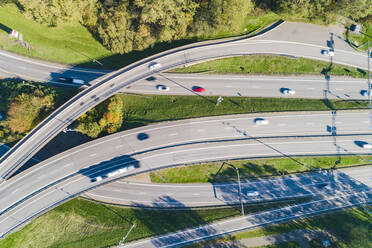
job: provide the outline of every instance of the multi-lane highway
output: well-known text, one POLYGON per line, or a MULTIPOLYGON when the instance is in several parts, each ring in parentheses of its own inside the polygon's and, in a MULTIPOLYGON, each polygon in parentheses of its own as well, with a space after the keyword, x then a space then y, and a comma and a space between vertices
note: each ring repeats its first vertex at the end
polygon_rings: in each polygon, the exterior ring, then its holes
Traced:
POLYGON ((372 203, 372 190, 362 192, 354 192, 350 194, 345 194, 324 199, 277 209, 262 212, 238 218, 203 225, 196 227, 139 241, 120 246, 118 247, 139 248, 172 247, 180 247, 228 234, 239 232, 282 222, 287 222, 295 219, 312 216, 347 207, 364 204, 368 204, 372 203))
POLYGON ((1 211, 0 220, 0 234, 4 235, 39 214, 61 202, 77 195, 93 187, 119 177, 169 166, 180 165, 193 162, 256 157, 302 155, 325 154, 339 154, 343 155, 362 154, 371 154, 371 150, 362 148, 363 142, 368 142, 371 138, 369 130, 369 120, 367 111, 340 111, 335 114, 331 112, 299 113, 254 114, 250 115, 228 116, 196 119, 157 124, 122 132, 99 139, 74 148, 40 163, 28 171, 24 171, 3 184, 0 189, 0 207, 1 211), (103 176, 114 170, 126 167, 130 165, 138 165, 139 167, 123 174, 110 177, 98 182, 93 180, 98 176, 103 176), (256 126, 253 120, 259 116, 268 120, 269 124, 265 126, 256 126))
MULTIPOLYGON (((371 154, 370 149, 363 148, 363 144, 372 140, 369 130, 370 121, 366 111, 340 111, 336 113, 326 112, 249 115, 207 118, 159 124, 119 133, 88 143, 65 152, 47 160, 3 183, 0 188, 0 236, 3 237, 30 220, 62 202, 98 185, 120 177, 165 167, 195 162, 239 158, 325 154, 347 155, 356 154, 371 154), (263 117, 270 122, 267 126, 254 125, 254 119, 258 117, 263 117), (130 166, 134 169, 117 176, 111 172, 130 166), (97 180, 100 175, 103 179, 97 180)), ((92 86, 80 93, 57 110, 10 150, 0 161, 0 174, 3 179, 8 178, 14 170, 25 162, 60 131, 83 113, 124 87, 151 76, 164 77, 159 72, 182 65, 188 65, 201 61, 221 57, 251 54, 283 54, 298 57, 312 58, 324 61, 331 61, 319 53, 323 49, 327 49, 327 39, 321 38, 309 42, 297 40, 296 35, 301 31, 301 27, 296 26, 287 39, 277 34, 275 29, 254 38, 233 41, 209 42, 205 44, 195 44, 165 52, 143 60, 118 71, 109 73, 93 81, 92 86), (154 61, 161 64, 160 70, 149 70, 149 65, 154 61), (274 34, 280 38, 272 40, 274 34)), ((333 62, 366 69, 366 56, 348 49, 340 38, 334 41, 336 55, 333 62)), ((354 98, 355 90, 337 90, 333 84, 333 78, 328 86, 330 92, 354 98)), ((90 80, 105 72, 76 69, 78 73, 84 73, 79 77, 90 80)), ((54 67, 50 72, 49 79, 71 69, 54 67)), ((32 62, 40 70, 47 70, 44 63, 32 62)), ((331 187, 345 194, 349 189, 332 185, 331 187)), ((35 70, 29 69, 22 72, 32 74, 35 70)), ((37 74, 47 78, 46 73, 37 74)), ((318 92, 322 87, 320 86, 314 91, 318 92)), ((10 70, 10 74, 18 74, 10 70)), ((358 202, 353 197, 352 202, 358 202)), ((55 65, 49 64, 50 69, 55 65)), ((18 62, 14 62, 15 69, 18 62)))
POLYGON ((356 79, 340 77, 332 77, 327 81, 324 77, 314 76, 258 76, 236 75, 195 74, 181 74, 163 73, 153 77, 139 81, 120 90, 119 92, 145 94, 160 94, 183 95, 195 95, 192 89, 195 85, 205 88, 205 92, 197 94, 205 95, 226 96, 272 97, 301 98, 316 98, 318 99, 326 97, 330 99, 343 99, 347 100, 356 99, 368 100, 368 96, 362 96, 362 91, 368 90, 367 79, 356 79), (291 89, 295 91, 295 95, 284 95, 284 89, 291 89), (157 85, 164 85, 168 87, 168 91, 161 91, 157 89, 157 85))
MULTIPOLYGON (((104 202, 129 206, 133 205, 151 207, 190 207, 213 206, 233 204, 240 204, 238 187, 237 183, 231 183, 173 184, 169 183, 163 184, 130 182, 123 180, 119 180, 108 184, 105 184, 83 194, 84 197, 104 202)), ((265 201, 285 200, 289 198, 304 197, 323 198, 327 196, 339 195, 346 192, 368 190, 372 185, 372 166, 364 166, 355 168, 341 169, 331 172, 307 173, 295 175, 275 177, 266 179, 242 181, 241 185, 242 199, 243 203, 255 203, 265 201)))
MULTIPOLYGON (((133 64, 120 70, 108 74, 94 81, 93 85, 76 96, 62 106, 48 117, 33 130, 0 159, 0 174, 3 179, 7 179, 15 170, 23 164, 59 132, 82 114, 100 102, 109 97, 122 88, 139 80, 144 79, 158 72, 149 70, 149 65, 154 62, 162 64, 158 71, 164 71, 179 66, 219 57, 234 56, 249 54, 285 54, 293 56, 302 57, 313 58, 329 62, 329 58, 323 56, 320 52, 323 49, 327 49, 327 40, 322 41, 323 45, 308 44, 299 42, 276 40, 264 40, 265 35, 272 33, 270 31, 260 36, 257 36, 251 39, 243 39, 231 41, 208 43, 204 45, 196 44, 183 48, 179 48, 159 54, 133 64)), ((351 65, 361 68, 366 68, 366 57, 364 54, 338 49, 338 45, 345 42, 340 40, 334 40, 335 54, 333 62, 337 63, 351 65)))

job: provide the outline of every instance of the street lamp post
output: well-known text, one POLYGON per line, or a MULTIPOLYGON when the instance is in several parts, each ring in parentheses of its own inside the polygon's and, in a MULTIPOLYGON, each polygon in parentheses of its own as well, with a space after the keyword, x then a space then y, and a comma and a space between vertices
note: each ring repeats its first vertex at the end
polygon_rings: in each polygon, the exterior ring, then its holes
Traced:
POLYGON ((236 166, 235 168, 237 173, 238 181, 238 188, 239 188, 238 190, 239 196, 241 207, 241 211, 243 216, 245 215, 244 211, 244 207, 242 202, 241 191, 240 177, 239 172, 239 170, 236 166))
POLYGON ((239 169, 233 165, 225 162, 223 162, 220 168, 216 174, 217 175, 225 164, 231 167, 235 170, 237 174, 238 184, 238 191, 239 199, 241 207, 241 212, 243 216, 245 215, 244 210, 244 208, 241 195, 241 189, 240 178, 239 169))

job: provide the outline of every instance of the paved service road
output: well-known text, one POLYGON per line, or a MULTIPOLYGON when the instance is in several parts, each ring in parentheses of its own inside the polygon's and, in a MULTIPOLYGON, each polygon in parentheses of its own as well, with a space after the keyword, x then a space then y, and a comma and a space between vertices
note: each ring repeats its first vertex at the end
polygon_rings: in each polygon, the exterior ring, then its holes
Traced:
POLYGON ((369 191, 358 192, 325 199, 291 206, 250 215, 243 217, 207 224, 197 227, 159 236, 149 239, 139 241, 120 246, 118 247, 123 247, 134 248, 139 247, 143 248, 162 247, 179 247, 224 235, 252 229, 267 225, 290 221, 296 219, 315 215, 346 207, 364 204, 372 203, 372 191, 368 190, 369 191))
MULTIPOLYGON (((139 183, 123 181, 119 180, 96 188, 83 194, 86 198, 109 203, 125 205, 140 205, 150 207, 191 207, 212 206, 234 204, 239 204, 239 193, 237 183, 172 184, 139 183)), ((331 196, 340 194, 345 192, 366 190, 372 186, 372 166, 364 166, 355 168, 345 169, 341 169, 332 172, 314 173, 309 173, 255 180, 242 181, 241 185, 242 193, 242 199, 244 203, 254 203, 264 201, 276 200, 300 197, 313 197, 318 198, 327 195, 331 196), (252 195, 255 191, 257 195, 252 195)))
MULTIPOLYGON (((50 140, 62 130, 85 112, 100 102, 109 97, 122 88, 139 80, 144 79, 159 72, 157 71, 149 71, 149 66, 155 62, 159 63, 163 66, 158 71, 165 71, 175 67, 183 65, 220 57, 244 55, 247 54, 283 54, 301 57, 313 58, 325 61, 330 59, 320 54, 321 50, 326 48, 326 40, 323 41, 325 45, 318 45, 287 41, 278 41, 264 40, 265 35, 270 34, 270 31, 261 36, 257 36, 253 39, 246 39, 222 42, 218 41, 204 45, 195 44, 185 47, 179 48, 156 55, 133 64, 120 70, 108 74, 92 82, 92 86, 75 96, 48 117, 19 142, 0 159, 0 174, 3 180, 7 179, 12 173, 29 159, 50 140)), ((364 54, 342 50, 338 50, 338 43, 342 41, 334 41, 336 54, 333 62, 343 64, 351 65, 366 69, 366 57, 364 54)))
POLYGON ((42 213, 46 207, 53 207, 58 203, 95 186, 121 176, 128 176, 137 173, 168 166, 180 165, 194 162, 220 160, 239 158, 298 155, 331 154, 371 154, 370 149, 362 149, 362 143, 371 140, 369 128, 368 111, 340 111, 335 114, 329 112, 260 114, 214 117, 178 121, 147 126, 126 131, 95 140, 69 150, 40 163, 29 170, 17 175, 10 180, 3 183, 0 188, 0 234, 4 235, 25 221, 33 218, 35 214, 42 213), (123 174, 110 177, 94 183, 94 178, 98 176, 106 176, 114 170, 127 167, 129 165, 138 165, 139 167, 123 174), (256 126, 252 121, 257 117, 263 117, 270 121, 267 126, 256 126), (332 132, 340 136, 329 136, 332 132), (276 132, 272 133, 274 127, 276 132))
POLYGON ((297 98, 325 98, 325 90, 327 90, 327 97, 331 99, 343 99, 347 100, 354 99, 361 99, 368 100, 368 96, 362 96, 361 90, 368 90, 368 85, 366 79, 357 79, 338 77, 332 77, 328 83, 323 77, 309 76, 259 76, 237 75, 190 74, 178 74, 164 73, 157 76, 139 81, 120 90, 120 92, 128 93, 149 94, 193 95, 197 95, 192 90, 192 86, 200 86, 206 89, 204 93, 197 93, 203 95, 226 96, 274 97, 297 98), (283 91, 286 87, 295 91, 295 95, 284 95, 283 91), (159 91, 156 85, 164 85, 170 88, 168 91, 159 91))
POLYGON ((69 66, 33 59, 8 52, 0 50, 0 77, 15 77, 32 80, 40 82, 47 81, 45 82, 55 81, 56 78, 62 76, 64 77, 69 76, 73 76, 84 80, 88 82, 97 78, 109 72, 110 71, 104 70, 97 70, 93 69, 81 68, 69 66))

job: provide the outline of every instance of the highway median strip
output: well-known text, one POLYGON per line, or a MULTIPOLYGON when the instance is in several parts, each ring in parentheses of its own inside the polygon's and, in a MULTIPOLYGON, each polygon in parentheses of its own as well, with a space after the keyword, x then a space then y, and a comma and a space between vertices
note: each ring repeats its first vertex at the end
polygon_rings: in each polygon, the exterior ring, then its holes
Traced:
POLYGON ((264 75, 331 75, 346 76, 356 78, 367 78, 367 71, 358 68, 324 62, 316 60, 294 57, 289 56, 265 55, 251 55, 247 56, 243 56, 217 59, 188 66, 189 67, 182 67, 170 70, 169 72, 176 73, 197 73, 220 74, 233 74, 264 75))
MULTIPOLYGON (((308 171, 308 169, 300 164, 300 163, 309 165, 314 168, 333 169, 356 166, 360 166, 372 164, 372 156, 330 156, 328 157, 295 157, 295 161, 291 159, 287 158, 257 159, 247 160, 231 160, 226 162, 232 164, 238 168, 242 179, 250 179, 260 177, 275 176, 279 176, 296 173, 302 173, 308 171)), ((236 171, 227 166, 223 167, 220 172, 216 174, 219 170, 223 162, 224 161, 218 162, 202 163, 174 168, 170 168, 157 171, 158 174, 165 179, 167 183, 197 183, 220 182, 236 182, 236 171)), ((150 175, 152 183, 165 183, 162 179, 158 177, 155 173, 151 172, 150 175)))

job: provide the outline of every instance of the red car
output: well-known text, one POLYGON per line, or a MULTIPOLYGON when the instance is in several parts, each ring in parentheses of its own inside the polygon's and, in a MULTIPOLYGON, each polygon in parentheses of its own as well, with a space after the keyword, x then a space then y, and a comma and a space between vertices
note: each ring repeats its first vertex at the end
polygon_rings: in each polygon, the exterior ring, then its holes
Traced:
POLYGON ((200 92, 198 93, 202 92, 205 92, 205 89, 203 87, 195 86, 191 88, 193 89, 192 90, 195 92, 200 92))

